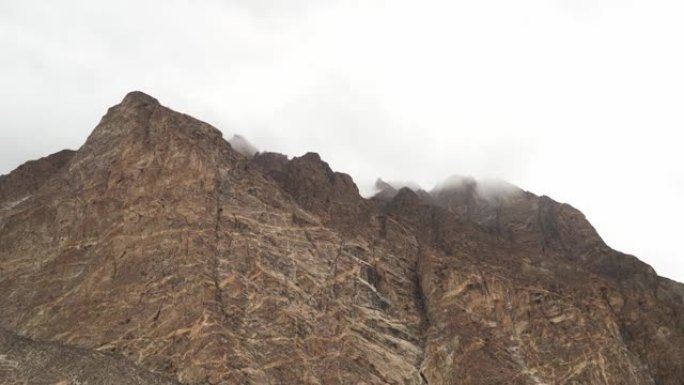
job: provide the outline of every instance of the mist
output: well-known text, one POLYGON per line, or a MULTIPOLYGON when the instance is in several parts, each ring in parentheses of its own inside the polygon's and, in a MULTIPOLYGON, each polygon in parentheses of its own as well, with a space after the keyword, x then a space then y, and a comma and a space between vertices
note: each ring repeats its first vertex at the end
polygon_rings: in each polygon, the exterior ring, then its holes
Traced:
POLYGON ((392 181, 411 181, 429 190, 449 175, 471 175, 477 179, 504 180, 523 189, 569 203, 583 211, 609 245, 651 263, 660 274, 684 281, 684 263, 677 243, 683 208, 677 203, 684 192, 682 140, 684 93, 684 51, 678 48, 684 35, 684 4, 676 1, 646 0, 521 1, 489 0, 477 2, 427 1, 225 1, 188 2, 179 0, 138 2, 36 1, 0 1, 0 47, 6 60, 0 61, 0 173, 7 173, 24 162, 67 148, 78 148, 108 108, 132 90, 141 90, 158 98, 162 104, 202 119, 222 130, 227 139, 238 133, 261 149, 296 156, 315 150, 336 170, 351 174, 365 197, 373 194, 377 177, 392 181))
POLYGON ((524 191, 520 188, 502 179, 485 179, 477 180, 471 176, 453 175, 436 185, 430 192, 434 195, 444 191, 454 190, 458 191, 467 190, 473 190, 476 195, 481 198, 490 201, 504 200, 510 197, 516 196, 524 191))
POLYGON ((231 147, 239 153, 246 157, 251 158, 255 156, 259 152, 257 148, 251 143, 246 139, 240 135, 234 134, 228 141, 231 145, 231 147))

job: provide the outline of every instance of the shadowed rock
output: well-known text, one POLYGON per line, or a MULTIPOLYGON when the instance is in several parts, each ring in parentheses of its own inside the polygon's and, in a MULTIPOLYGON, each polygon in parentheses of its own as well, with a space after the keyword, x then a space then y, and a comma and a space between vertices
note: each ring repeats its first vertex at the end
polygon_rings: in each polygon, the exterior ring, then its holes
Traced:
POLYGON ((22 199, 32 194, 56 174, 58 174, 69 162, 74 155, 74 151, 67 150, 63 150, 59 152, 37 160, 27 162, 20 166, 9 174, 0 176, 0 201, 6 204, 13 204, 22 199))
POLYGON ((110 354, 65 346, 51 342, 38 342, 14 335, 0 328, 0 382, 5 385, 34 384, 50 384, 115 385, 119 384, 140 385, 168 385, 177 384, 176 382, 138 368, 122 357, 110 354))

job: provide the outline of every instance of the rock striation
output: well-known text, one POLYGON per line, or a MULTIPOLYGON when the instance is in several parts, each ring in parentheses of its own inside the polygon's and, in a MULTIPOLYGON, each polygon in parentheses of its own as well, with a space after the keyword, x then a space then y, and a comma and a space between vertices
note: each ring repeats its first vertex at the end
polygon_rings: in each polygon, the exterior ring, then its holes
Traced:
POLYGON ((94 385, 140 384, 149 385, 179 385, 175 381, 163 378, 137 367, 127 360, 121 357, 102 352, 65 346, 54 342, 39 342, 15 335, 0 328, 0 379, 3 384, 51 384, 66 385, 71 384, 94 385))
POLYGON ((539 197, 513 186, 461 178, 429 192, 392 188, 364 200, 350 176, 333 171, 315 152, 291 159, 277 153, 236 151, 215 127, 167 108, 145 93, 133 92, 109 110, 79 150, 62 152, 23 165, 0 180, 0 329, 0 383, 241 384, 682 384, 684 373, 684 285, 660 277, 643 261, 610 249, 578 210, 545 197, 539 197))

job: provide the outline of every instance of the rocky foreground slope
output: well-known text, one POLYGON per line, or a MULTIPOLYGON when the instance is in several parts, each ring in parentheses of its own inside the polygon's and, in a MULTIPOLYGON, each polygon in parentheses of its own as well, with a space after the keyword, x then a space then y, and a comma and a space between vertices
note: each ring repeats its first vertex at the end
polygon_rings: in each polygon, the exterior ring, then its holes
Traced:
POLYGON ((267 152, 249 158, 235 151, 216 128, 160 105, 153 97, 135 91, 109 110, 79 151, 65 151, 27 163, 0 180, 0 329, 0 384, 204 384, 684 384, 684 285, 660 277, 640 260, 608 248, 582 214, 570 206, 508 186, 494 188, 466 178, 430 192, 392 189, 388 184, 374 199, 363 199, 349 175, 334 172, 313 152, 293 159, 267 152))

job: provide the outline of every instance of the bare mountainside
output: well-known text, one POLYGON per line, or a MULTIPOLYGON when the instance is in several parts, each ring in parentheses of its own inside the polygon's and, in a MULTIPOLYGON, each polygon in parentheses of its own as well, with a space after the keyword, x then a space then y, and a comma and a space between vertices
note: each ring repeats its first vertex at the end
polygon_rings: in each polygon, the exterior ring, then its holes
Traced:
POLYGON ((107 112, 80 150, 61 152, 23 165, 0 179, 0 329, 0 384, 208 384, 658 384, 684 384, 684 285, 660 277, 645 263, 608 247, 580 212, 570 206, 508 186, 489 186, 467 178, 428 192, 386 186, 374 199, 363 199, 350 176, 335 172, 314 152, 291 159, 275 153, 242 156, 210 125, 169 109, 141 92, 132 92, 107 112))

